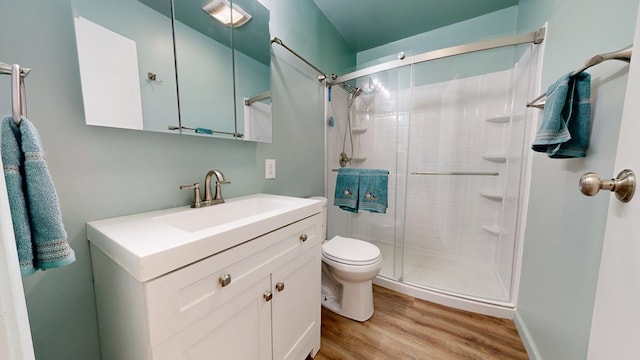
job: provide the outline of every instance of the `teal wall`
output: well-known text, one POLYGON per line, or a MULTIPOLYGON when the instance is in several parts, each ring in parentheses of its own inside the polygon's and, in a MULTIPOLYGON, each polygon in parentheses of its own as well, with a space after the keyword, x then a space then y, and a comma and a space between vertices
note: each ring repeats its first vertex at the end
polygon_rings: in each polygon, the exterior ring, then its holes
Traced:
POLYGON ((399 52, 403 51, 408 55, 414 55, 429 51, 507 35, 513 35, 516 29, 517 13, 517 7, 511 7, 482 16, 474 18, 451 25, 403 39, 374 48, 359 52, 357 58, 359 68, 383 61, 394 60, 399 52))
MULTIPOLYGON (((39 360, 58 359, 99 359, 99 347, 90 262, 85 223, 92 220, 189 204, 192 193, 178 190, 179 185, 202 181, 208 169, 220 169, 232 183, 223 189, 226 197, 262 192, 301 196, 324 194, 323 90, 309 68, 275 46, 272 77, 274 133, 273 144, 258 144, 238 141, 85 126, 84 122, 82 100, 70 0, 3 0, 0 4, 0 62, 23 64, 34 69, 27 79, 29 116, 40 132, 48 164, 58 191, 65 225, 78 260, 68 267, 41 272, 24 280, 25 289, 36 355, 39 360), (264 158, 277 159, 277 179, 264 181, 264 158)), ((283 0, 263 0, 271 12, 271 32, 325 71, 353 66, 355 55, 311 1, 283 0)), ((9 114, 9 77, 0 78, 0 109, 9 114)))
MULTIPOLYGON (((628 65, 618 62, 602 64, 587 71, 592 75, 592 134, 588 155, 585 159, 552 160, 541 154, 534 153, 528 212, 517 315, 517 321, 529 347, 531 358, 569 360, 586 358, 608 204, 612 196, 604 193, 590 199, 580 194, 577 188, 579 176, 588 171, 595 171, 605 178, 613 177, 620 169, 613 169, 626 84, 628 65)), ((518 15, 518 31, 532 31, 548 21, 548 34, 545 44, 542 85, 544 89, 562 75, 579 67, 589 58, 595 54, 617 50, 632 44, 638 0, 521 0, 518 15)))
MULTIPOLYGON (((398 53, 403 52, 408 56, 458 45, 505 36, 512 35, 516 32, 517 8, 514 6, 434 30, 403 39, 374 48, 359 52, 357 56, 357 68, 360 69, 387 61, 396 60, 398 53)), ((417 64, 411 70, 411 86, 417 86, 473 76, 512 68, 515 60, 515 47, 506 47, 481 52, 461 55, 417 64)), ((383 75, 377 74, 377 78, 383 75)))

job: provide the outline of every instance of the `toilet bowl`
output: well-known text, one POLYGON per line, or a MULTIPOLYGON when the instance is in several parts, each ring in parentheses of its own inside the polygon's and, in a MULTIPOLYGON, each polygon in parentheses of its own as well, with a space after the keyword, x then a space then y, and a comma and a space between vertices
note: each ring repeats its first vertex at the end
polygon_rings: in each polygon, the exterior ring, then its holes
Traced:
MULTIPOLYGON (((361 240, 339 236, 336 236, 322 244, 322 284, 321 303, 327 309, 345 317, 359 321, 367 321, 374 313, 372 286, 372 281, 382 268, 382 258, 380 250, 374 245, 361 240)), ((323 201, 323 231, 326 239, 326 198, 315 198, 323 201)))

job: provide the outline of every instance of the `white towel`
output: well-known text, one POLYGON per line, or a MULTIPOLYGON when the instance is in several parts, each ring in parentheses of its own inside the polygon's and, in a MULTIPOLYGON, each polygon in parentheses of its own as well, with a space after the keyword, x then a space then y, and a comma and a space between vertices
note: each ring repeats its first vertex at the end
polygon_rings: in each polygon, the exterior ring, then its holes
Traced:
POLYGON ((250 105, 244 105, 244 138, 247 140, 271 143, 272 141, 272 120, 271 103, 255 102, 250 105))

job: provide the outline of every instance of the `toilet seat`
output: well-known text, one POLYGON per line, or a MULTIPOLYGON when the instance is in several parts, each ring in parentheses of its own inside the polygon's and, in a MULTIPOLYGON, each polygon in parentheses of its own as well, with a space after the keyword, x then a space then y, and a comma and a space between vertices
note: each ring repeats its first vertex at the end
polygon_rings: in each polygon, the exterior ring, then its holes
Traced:
POLYGON ((379 248, 374 245, 364 241, 356 239, 338 236, 333 238, 322 245, 322 256, 333 261, 347 265, 358 266, 365 266, 373 264, 380 261, 381 255, 379 248))

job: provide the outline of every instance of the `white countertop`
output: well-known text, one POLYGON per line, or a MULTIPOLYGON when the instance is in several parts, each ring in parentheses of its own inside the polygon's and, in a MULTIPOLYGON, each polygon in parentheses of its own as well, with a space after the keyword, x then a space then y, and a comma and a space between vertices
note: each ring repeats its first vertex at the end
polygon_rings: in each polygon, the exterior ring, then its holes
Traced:
POLYGON ((87 223, 87 234, 88 240, 138 280, 144 282, 262 235, 297 221, 321 212, 321 202, 317 200, 266 194, 255 194, 226 200, 225 204, 216 205, 195 209, 187 206, 94 221, 87 223), (255 202, 274 204, 272 207, 256 210, 249 209, 255 202), (203 227, 196 223, 202 218, 203 227), (206 227, 207 221, 211 221, 212 226, 206 227), (229 214, 243 213, 237 217, 229 214), (216 222, 216 218, 224 219, 216 222))

